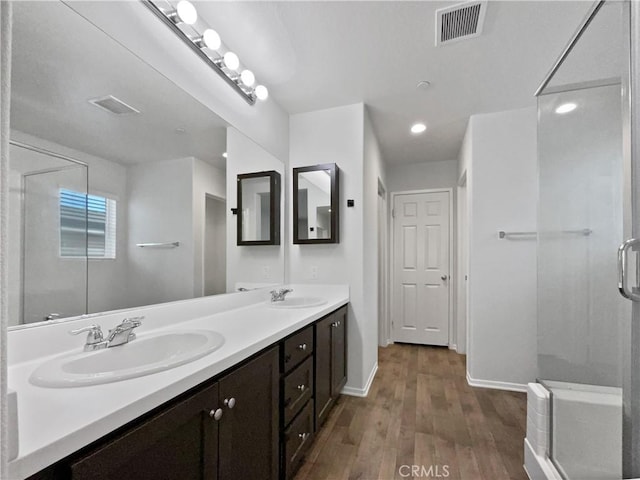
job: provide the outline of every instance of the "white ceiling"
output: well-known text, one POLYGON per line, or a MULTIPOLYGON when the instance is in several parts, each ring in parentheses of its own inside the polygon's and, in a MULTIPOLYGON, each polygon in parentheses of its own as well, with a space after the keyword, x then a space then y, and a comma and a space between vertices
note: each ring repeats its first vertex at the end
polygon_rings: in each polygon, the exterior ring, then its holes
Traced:
POLYGON ((221 154, 226 150, 226 123, 193 98, 61 2, 14 2, 14 25, 12 78, 11 128, 94 155, 124 164, 130 164, 188 157, 195 157, 224 169, 225 161, 221 154), (112 94, 140 111, 139 115, 115 115, 96 108, 87 100, 112 94))
POLYGON ((473 114, 492 112, 535 105, 534 92, 593 2, 585 1, 489 1, 483 33, 480 37, 435 48, 435 10, 461 2, 376 1, 205 2, 194 2, 202 19, 219 31, 224 41, 270 90, 270 96, 291 114, 362 102, 368 106, 384 157, 388 164, 413 163, 454 159, 458 153, 469 116, 473 114), (417 120, 428 124, 428 131, 420 136, 411 136, 409 126, 417 120), (428 80, 433 84, 426 90, 420 91, 415 88, 420 80, 428 80))

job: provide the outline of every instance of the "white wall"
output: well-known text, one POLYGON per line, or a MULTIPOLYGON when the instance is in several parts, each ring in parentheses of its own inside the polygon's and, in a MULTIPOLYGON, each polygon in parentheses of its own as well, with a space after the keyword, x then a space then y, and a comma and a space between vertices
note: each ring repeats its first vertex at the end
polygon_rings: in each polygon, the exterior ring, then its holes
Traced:
POLYGON ((129 168, 129 215, 128 230, 129 272, 128 307, 152 304, 194 297, 194 248, 192 207, 193 201, 193 158, 185 158, 146 164, 140 164, 129 168), (147 243, 174 242, 179 240, 180 246, 176 248, 139 248, 136 244, 147 243), (167 191, 171 191, 171 195, 167 195, 167 191))
MULTIPOLYGON (((377 206, 377 176, 384 176, 379 150, 363 103, 324 110, 292 115, 290 121, 290 143, 289 168, 336 162, 340 170, 340 244, 300 245, 291 245, 288 264, 288 281, 292 283, 307 283, 330 284, 346 283, 350 285, 350 299, 348 337, 349 347, 347 392, 357 394, 365 394, 377 364, 377 206), (353 199, 356 205, 350 209, 346 207, 347 199, 353 199), (312 271, 318 272, 314 277, 312 271)), ((292 199, 292 187, 289 181, 287 198, 292 199)), ((288 219, 290 233, 293 219, 288 219)), ((287 242, 293 242, 289 235, 287 242)))
POLYGON ((377 365, 378 358, 377 354, 379 327, 379 318, 381 314, 378 310, 380 304, 378 300, 379 290, 379 267, 379 244, 378 181, 386 186, 388 180, 385 166, 380 149, 371 121, 368 110, 364 110, 363 192, 364 217, 363 222, 363 291, 364 299, 363 346, 363 366, 364 380, 368 380, 366 374, 377 365))
POLYGON ((411 190, 431 189, 438 188, 453 188, 457 185, 458 175, 458 163, 457 159, 450 160, 418 163, 418 164, 393 165, 389 170, 387 186, 389 191, 393 192, 411 190))
POLYGON ((234 291, 236 283, 284 283, 285 279, 284 265, 285 247, 288 241, 283 233, 285 220, 284 213, 285 204, 284 200, 285 170, 284 164, 278 159, 263 149, 250 139, 234 128, 227 128, 227 159, 226 180, 227 198, 227 292, 234 291), (281 244, 272 246, 237 246, 237 217, 231 213, 231 208, 237 207, 237 174, 258 172, 274 170, 281 174, 281 244))
MULTIPOLYGON (((205 240, 207 220, 206 215, 206 203, 207 195, 220 199, 224 201, 226 198, 226 176, 225 172, 210 165, 198 159, 193 158, 193 201, 192 205, 193 219, 194 254, 193 258, 194 272, 194 287, 193 296, 197 297, 205 295, 205 240)), ((226 225, 222 225, 225 229, 226 233, 226 225)))
POLYGON ((536 158, 536 108, 528 108, 471 117, 460 157, 461 170, 467 172, 469 221, 469 323, 468 327, 469 343, 467 374, 471 382, 480 385, 508 388, 523 388, 526 383, 535 380, 537 367, 536 348, 536 240, 519 241, 499 239, 498 230, 532 231, 536 229, 537 169, 536 158))

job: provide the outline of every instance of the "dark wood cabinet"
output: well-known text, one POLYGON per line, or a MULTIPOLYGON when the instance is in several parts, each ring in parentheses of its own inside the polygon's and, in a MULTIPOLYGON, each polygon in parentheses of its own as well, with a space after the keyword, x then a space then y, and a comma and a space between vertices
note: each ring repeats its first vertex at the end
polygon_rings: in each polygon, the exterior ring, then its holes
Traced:
POLYGON ((219 380, 219 398, 225 412, 219 423, 219 479, 278 479, 279 386, 278 348, 274 348, 219 380))
POLYGON ((30 480, 216 480, 237 478, 277 480, 279 468, 279 352, 276 346, 216 380, 185 395, 181 399, 159 409, 146 418, 131 426, 126 426, 65 460, 31 477, 30 480))
POLYGON ((209 414, 215 411, 218 400, 218 385, 214 384, 154 416, 70 464, 69 478, 76 480, 173 480, 177 478, 199 480, 217 479, 218 447, 218 422, 209 414))
POLYGON ((346 335, 347 307, 345 306, 316 323, 315 328, 315 346, 316 350, 315 379, 315 425, 316 431, 320 428, 326 419, 331 407, 339 395, 346 382, 347 369, 346 354, 346 335))
POLYGON ((216 480, 240 479, 263 480, 292 479, 346 382, 347 310, 346 306, 305 327, 241 364, 195 388, 29 478, 35 480, 216 480))

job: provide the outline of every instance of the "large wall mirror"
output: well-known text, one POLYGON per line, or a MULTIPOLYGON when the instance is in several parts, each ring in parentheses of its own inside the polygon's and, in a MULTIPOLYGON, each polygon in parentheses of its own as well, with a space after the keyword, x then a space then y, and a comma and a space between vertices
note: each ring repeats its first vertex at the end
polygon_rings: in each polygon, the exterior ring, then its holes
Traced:
POLYGON ((261 271, 264 284, 284 282, 284 255, 239 260, 235 243, 229 242, 229 228, 235 238, 236 226, 229 209, 235 205, 235 186, 229 186, 229 174, 234 183, 238 168, 284 171, 282 164, 211 111, 74 11, 73 6, 58 2, 14 2, 10 159, 9 303, 11 325, 37 325, 43 321, 235 291, 238 281, 256 281, 252 272, 261 271), (235 163, 231 173, 223 154, 228 151, 228 163, 235 163), (245 168, 242 162, 245 154, 252 157, 245 168))
POLYGON ((339 243, 339 169, 336 164, 325 164, 312 166, 293 168, 293 244, 339 243))

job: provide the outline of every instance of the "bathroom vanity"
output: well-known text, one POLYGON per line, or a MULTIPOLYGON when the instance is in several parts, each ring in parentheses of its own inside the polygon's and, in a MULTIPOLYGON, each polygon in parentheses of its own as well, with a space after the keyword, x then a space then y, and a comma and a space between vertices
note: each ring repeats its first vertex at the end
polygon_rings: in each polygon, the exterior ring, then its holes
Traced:
MULTIPOLYGON (((237 304, 217 307, 224 310, 208 317, 195 310, 189 316, 197 317, 168 328, 210 328, 225 336, 225 344, 218 350, 191 363, 162 372, 109 384, 70 388, 43 388, 30 384, 26 378, 42 360, 36 359, 12 366, 13 386, 18 392, 21 442, 20 456, 10 464, 11 479, 168 479, 292 478, 346 382, 347 316, 348 287, 334 286, 320 292, 327 300, 326 304, 304 308, 272 308, 264 292, 255 291, 212 298, 166 304, 163 309, 188 311, 189 307, 203 309, 207 303, 233 302, 237 304), (63 421, 76 418, 71 426, 63 421)), ((152 322, 153 310, 162 311, 162 306, 149 307, 146 321, 140 330, 152 322)), ((165 321, 160 315, 157 322, 160 327, 165 321)), ((58 325, 68 331, 69 323, 58 325)), ((293 289, 304 293, 304 286, 293 289)), ((173 313, 164 311, 167 319, 173 313)))

